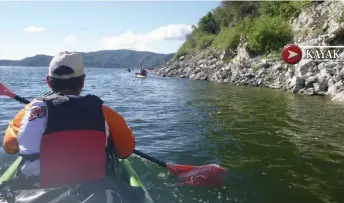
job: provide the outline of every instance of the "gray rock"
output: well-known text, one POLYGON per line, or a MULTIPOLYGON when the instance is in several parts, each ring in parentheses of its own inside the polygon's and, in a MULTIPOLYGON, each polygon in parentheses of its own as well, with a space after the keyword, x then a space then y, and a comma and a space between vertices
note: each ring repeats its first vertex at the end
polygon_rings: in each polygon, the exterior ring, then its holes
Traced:
POLYGON ((338 93, 334 96, 333 96, 331 100, 333 101, 344 102, 344 91, 338 93))
POLYGON ((312 85, 318 81, 318 77, 316 76, 310 76, 312 77, 308 77, 305 81, 305 84, 306 88, 309 88, 314 86, 312 85))
POLYGON ((342 81, 339 81, 333 84, 329 85, 328 92, 329 95, 333 95, 334 96, 338 93, 344 90, 344 86, 342 81))
POLYGON ((274 64, 273 63, 272 70, 280 71, 283 70, 282 62, 278 62, 274 64))
POLYGON ((300 90, 305 87, 305 79, 302 77, 297 77, 299 76, 293 78, 291 84, 292 82, 291 86, 293 87, 292 92, 292 93, 296 93, 300 90))
POLYGON ((326 83, 313 83, 313 85, 315 92, 319 93, 320 92, 326 92, 328 87, 326 83))
POLYGON ((314 88, 307 88, 309 89, 305 89, 303 93, 307 95, 312 96, 316 94, 314 88))

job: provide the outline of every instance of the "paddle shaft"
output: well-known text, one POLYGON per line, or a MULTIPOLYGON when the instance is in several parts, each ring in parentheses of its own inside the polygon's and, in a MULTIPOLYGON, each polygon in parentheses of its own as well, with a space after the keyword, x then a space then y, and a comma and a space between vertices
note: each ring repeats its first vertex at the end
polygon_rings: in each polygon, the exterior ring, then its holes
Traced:
MULTIPOLYGON (((148 155, 142 152, 135 149, 134 150, 134 154, 135 154, 150 161, 155 163, 163 167, 167 167, 167 164, 164 162, 148 155)), ((31 102, 26 99, 17 95, 15 95, 14 98, 16 100, 20 102, 21 103, 28 104, 31 102)))
POLYGON ((168 165, 164 162, 148 155, 135 149, 134 151, 134 155, 135 154, 150 161, 155 163, 161 166, 166 168, 167 166, 168 165))
POLYGON ((28 104, 31 102, 29 101, 28 100, 17 95, 15 95, 14 98, 16 100, 20 102, 21 103, 28 104))

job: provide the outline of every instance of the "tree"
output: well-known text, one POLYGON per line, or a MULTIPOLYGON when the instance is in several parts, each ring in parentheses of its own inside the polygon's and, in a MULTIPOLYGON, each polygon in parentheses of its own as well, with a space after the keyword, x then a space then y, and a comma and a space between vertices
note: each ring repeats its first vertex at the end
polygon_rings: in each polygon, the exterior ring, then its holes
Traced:
POLYGON ((212 13, 210 12, 208 12, 207 15, 203 16, 198 23, 198 29, 202 32, 204 32, 208 34, 217 34, 219 30, 219 29, 215 21, 212 13))

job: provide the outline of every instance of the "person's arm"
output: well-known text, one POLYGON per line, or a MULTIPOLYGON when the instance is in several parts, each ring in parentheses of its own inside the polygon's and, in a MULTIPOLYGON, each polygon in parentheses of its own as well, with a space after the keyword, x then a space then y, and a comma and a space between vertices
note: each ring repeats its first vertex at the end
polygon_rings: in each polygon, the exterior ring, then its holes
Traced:
POLYGON ((18 139, 17 139, 19 132, 20 127, 22 123, 24 117, 30 107, 31 104, 28 104, 27 106, 18 113, 10 123, 6 131, 5 132, 3 143, 3 147, 6 153, 13 154, 18 152, 18 139))
POLYGON ((116 112, 110 108, 104 105, 103 106, 103 113, 109 128, 110 134, 112 137, 114 149, 118 158, 119 158, 123 159, 129 157, 133 152, 135 148, 135 138, 131 130, 128 126, 126 122, 123 117, 116 112))
POLYGON ((47 113, 44 102, 40 101, 34 101, 28 105, 18 113, 10 124, 8 128, 5 133, 3 144, 3 147, 6 152, 11 154, 16 153, 20 151, 21 154, 28 154, 39 153, 40 149, 41 137, 43 132, 45 128, 46 118, 47 113))

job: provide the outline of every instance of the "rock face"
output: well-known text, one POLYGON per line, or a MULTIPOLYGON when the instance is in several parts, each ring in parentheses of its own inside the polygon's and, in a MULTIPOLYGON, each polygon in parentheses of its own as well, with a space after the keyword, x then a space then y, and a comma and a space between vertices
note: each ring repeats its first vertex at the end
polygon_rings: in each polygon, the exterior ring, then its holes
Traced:
MULTIPOLYGON (((302 93, 310 95, 329 95, 333 100, 340 101, 344 101, 344 62, 318 62, 303 60, 297 65, 287 65, 280 58, 274 59, 264 59, 261 57, 250 58, 246 50, 246 42, 242 40, 236 51, 235 56, 229 63, 222 60, 227 53, 209 49, 197 53, 193 53, 168 61, 165 66, 154 71, 154 74, 166 77, 175 77, 188 78, 196 80, 206 80, 221 83, 226 83, 236 85, 243 85, 274 88, 295 93, 302 93)), ((344 22, 340 19, 344 19, 344 2, 325 2, 314 4, 310 7, 306 9, 295 18, 290 21, 294 34, 294 43, 305 46, 318 45, 337 45, 344 42, 344 22)), ((341 53, 342 58, 344 59, 344 53, 341 53)))

